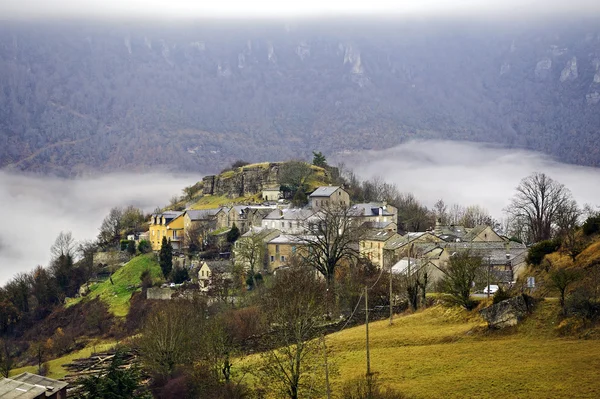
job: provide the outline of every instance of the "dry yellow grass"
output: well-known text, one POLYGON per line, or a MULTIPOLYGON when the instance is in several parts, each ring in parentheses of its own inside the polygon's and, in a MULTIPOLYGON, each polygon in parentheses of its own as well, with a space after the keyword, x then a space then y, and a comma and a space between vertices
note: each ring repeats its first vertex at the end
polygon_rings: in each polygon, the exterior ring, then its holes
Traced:
MULTIPOLYGON (((396 319, 394 326, 389 326, 387 321, 372 323, 370 331, 371 341, 371 367, 378 375, 381 382, 415 398, 600 398, 600 341, 557 338, 553 332, 553 326, 556 303, 547 302, 540 305, 538 317, 532 317, 521 326, 509 332, 489 333, 485 331, 484 324, 477 318, 468 318, 466 313, 451 311, 438 307, 419 313, 396 319)), ((334 380, 334 387, 338 388, 346 381, 364 374, 366 362, 365 349, 365 326, 346 330, 329 336, 328 343, 333 352, 332 361, 337 363, 341 374, 334 380)))

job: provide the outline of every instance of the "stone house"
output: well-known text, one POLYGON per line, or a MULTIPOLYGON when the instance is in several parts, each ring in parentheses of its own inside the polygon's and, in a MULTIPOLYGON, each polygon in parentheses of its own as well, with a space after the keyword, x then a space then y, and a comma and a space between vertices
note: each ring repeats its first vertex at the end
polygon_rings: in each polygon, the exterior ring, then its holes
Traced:
POLYGON ((367 258, 375 265, 380 267, 384 265, 383 256, 383 251, 387 242, 393 239, 398 239, 402 236, 393 231, 369 230, 362 238, 359 243, 359 250, 361 257, 367 258))
POLYGON ((276 229, 285 234, 301 234, 305 232, 307 224, 314 215, 314 211, 309 209, 291 208, 287 208, 285 209, 277 209, 268 214, 262 221, 262 227, 269 229, 276 229))
POLYGON ((268 272, 273 273, 279 268, 287 266, 287 264, 292 257, 300 253, 306 246, 306 241, 300 236, 282 234, 268 241, 267 245, 268 267, 268 272))
POLYGON ((309 205, 312 209, 317 210, 329 206, 339 206, 350 207, 350 198, 348 193, 342 187, 336 186, 322 186, 319 187, 309 195, 309 205))
POLYGON ((162 243, 162 238, 166 237, 171 240, 174 249, 180 249, 184 235, 184 220, 182 212, 168 211, 158 214, 151 215, 149 230, 149 236, 151 245, 153 250, 156 251, 160 250, 162 243))
POLYGON ((526 267, 527 247, 523 244, 512 242, 487 242, 483 241, 467 242, 447 242, 441 241, 432 243, 418 242, 413 242, 403 251, 386 251, 384 263, 394 265, 400 260, 407 257, 420 259, 429 263, 433 272, 432 283, 442 276, 441 269, 447 266, 454 254, 461 251, 467 251, 473 256, 482 257, 482 272, 490 274, 490 283, 495 284, 510 284, 521 276, 526 267))
POLYGON ((263 271, 267 271, 269 263, 268 259, 267 243, 271 240, 281 235, 281 231, 274 229, 267 229, 259 227, 252 227, 249 231, 243 234, 235 243, 233 247, 233 251, 235 264, 240 266, 247 270, 249 270, 251 266, 247 258, 248 257, 253 255, 249 254, 253 251, 257 251, 259 256, 261 259, 260 265, 255 272, 263 271))
POLYGON ((199 285, 201 290, 206 291, 211 284, 213 277, 214 273, 219 273, 223 279, 229 280, 233 280, 233 264, 229 261, 203 261, 200 265, 197 276, 199 285))
POLYGON ((385 202, 379 203, 373 202, 371 203, 364 203, 352 205, 349 212, 352 218, 357 220, 361 224, 366 224, 372 228, 383 230, 390 230, 397 231, 397 216, 398 212, 396 207, 389 205, 385 202))

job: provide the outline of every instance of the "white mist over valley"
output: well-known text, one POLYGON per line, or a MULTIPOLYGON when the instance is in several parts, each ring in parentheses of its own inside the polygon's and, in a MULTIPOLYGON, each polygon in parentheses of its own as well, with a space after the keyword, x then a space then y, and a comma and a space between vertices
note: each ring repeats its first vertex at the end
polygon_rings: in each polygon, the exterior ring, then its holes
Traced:
MULTIPOLYGON (((486 208, 495 218, 500 219, 520 180, 533 172, 544 172, 570 189, 579 204, 600 205, 600 169, 559 163, 539 153, 521 150, 511 150, 467 142, 427 141, 415 141, 382 151, 367 151, 331 158, 330 163, 342 162, 363 180, 378 176, 388 182, 396 184, 401 192, 411 192, 429 208, 441 197, 447 204, 480 205, 486 208)), ((4 282, 17 273, 29 271, 39 264, 47 266, 50 256, 50 247, 60 231, 71 231, 76 240, 94 240, 102 220, 113 206, 135 205, 147 212, 165 206, 174 195, 181 195, 183 188, 200 180, 202 175, 143 174, 111 174, 88 178, 66 179, 37 175, 0 172, 0 202, 3 208, 3 221, 12 228, 0 230, 0 281, 4 282)))
POLYGON ((71 231, 77 241, 95 239, 102 221, 112 207, 119 206, 133 205, 147 212, 166 205, 174 195, 180 195, 183 188, 201 179, 201 175, 139 174, 111 174, 88 178, 66 179, 39 175, 19 174, 0 171, 0 204, 2 204, 2 220, 10 227, 0 232, 0 282, 3 283, 19 272, 28 272, 38 265, 47 266, 50 259, 50 248, 60 231, 71 231))
POLYGON ((352 169, 363 180, 378 177, 396 185, 400 192, 409 192, 426 205, 431 208, 437 200, 443 199, 446 204, 480 205, 488 210, 495 218, 500 219, 503 215, 503 210, 510 201, 520 180, 534 172, 542 172, 569 188, 580 206, 587 204, 595 206, 600 205, 600 168, 584 167, 557 162, 540 153, 530 151, 506 149, 479 143, 440 141, 413 141, 396 147, 380 151, 367 151, 337 157, 345 166, 352 169))

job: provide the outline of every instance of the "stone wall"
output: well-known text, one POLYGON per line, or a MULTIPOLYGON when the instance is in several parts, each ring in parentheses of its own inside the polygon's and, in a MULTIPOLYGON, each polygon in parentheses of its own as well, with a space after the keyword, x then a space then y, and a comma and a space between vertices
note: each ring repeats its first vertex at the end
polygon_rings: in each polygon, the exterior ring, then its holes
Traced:
POLYGON ((146 293, 146 297, 147 299, 156 300, 169 300, 173 297, 172 296, 176 291, 170 288, 152 287, 147 289, 146 293))
POLYGON ((105 252, 98 252, 94 253, 93 258, 93 264, 96 266, 100 265, 107 266, 110 268, 122 265, 130 260, 130 256, 127 252, 123 251, 109 251, 105 252))

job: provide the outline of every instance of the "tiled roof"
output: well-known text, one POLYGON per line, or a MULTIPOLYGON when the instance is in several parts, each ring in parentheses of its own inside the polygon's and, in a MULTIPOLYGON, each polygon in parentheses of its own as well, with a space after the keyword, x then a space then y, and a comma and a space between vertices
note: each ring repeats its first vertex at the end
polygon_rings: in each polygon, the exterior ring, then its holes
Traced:
POLYGON ((380 208, 382 212, 380 216, 395 216, 386 209, 382 209, 386 206, 381 203, 362 203, 358 204, 352 205, 350 211, 349 210, 350 215, 357 217, 364 216, 364 217, 373 216, 379 216, 380 208))
POLYGON ((222 210, 224 208, 211 208, 213 209, 193 210, 189 210, 185 211, 188 216, 192 221, 209 219, 215 216, 218 212, 222 210))
POLYGON ((303 236, 289 235, 283 234, 276 237, 274 238, 267 243, 270 244, 296 244, 300 245, 302 244, 306 244, 306 240, 303 236))
POLYGON ((264 219, 267 220, 305 220, 314 215, 316 213, 310 209, 294 208, 289 208, 281 210, 277 209, 267 215, 264 219))
POLYGON ((393 237, 395 235, 397 235, 397 233, 392 231, 370 231, 365 234, 363 240, 376 241, 383 241, 381 242, 387 241, 393 237))
POLYGON ((340 188, 339 186, 322 186, 317 188, 314 192, 310 194, 310 197, 330 197, 336 190, 340 188))

